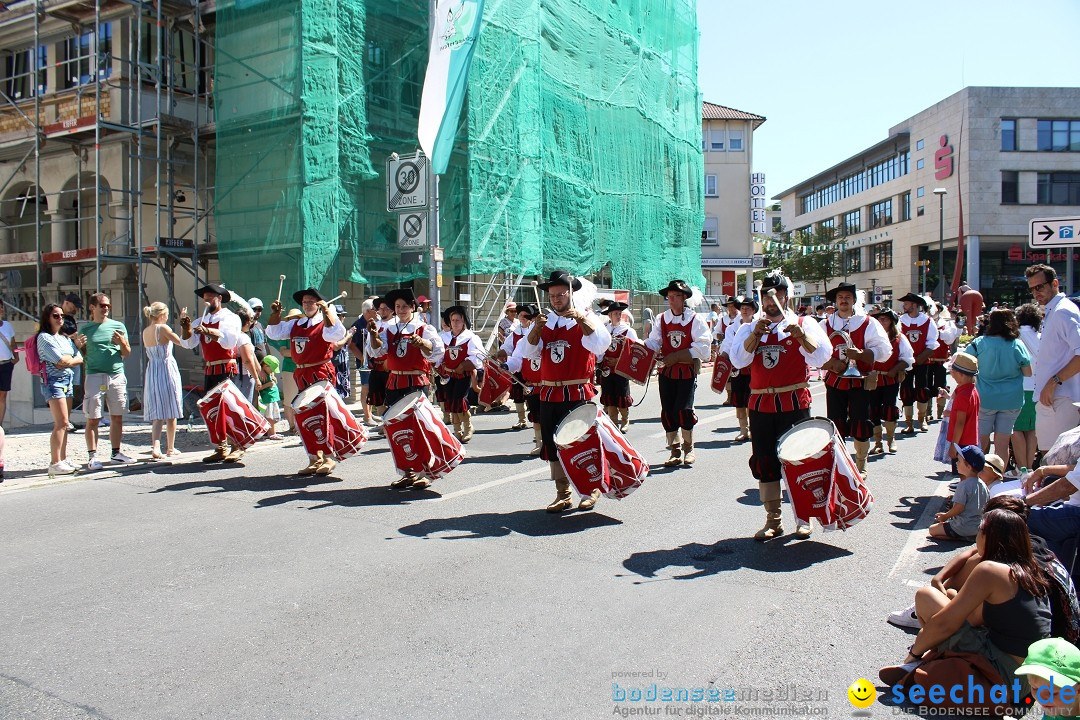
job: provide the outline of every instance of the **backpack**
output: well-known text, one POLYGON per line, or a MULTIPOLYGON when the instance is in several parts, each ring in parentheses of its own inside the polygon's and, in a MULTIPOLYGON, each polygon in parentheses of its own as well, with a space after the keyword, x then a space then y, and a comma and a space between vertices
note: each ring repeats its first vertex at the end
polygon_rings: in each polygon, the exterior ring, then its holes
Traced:
POLYGON ((38 351, 37 344, 39 333, 35 333, 23 346, 26 362, 27 369, 33 375, 40 376, 44 382, 46 370, 45 364, 40 358, 38 351))
MULTIPOLYGON (((996 702, 991 696, 991 688, 996 685, 1006 685, 989 659, 978 653, 945 651, 933 651, 900 683, 907 691, 915 684, 921 685, 925 693, 931 686, 940 685, 947 691, 941 703, 932 703, 927 700, 922 703, 913 703, 923 708, 932 704, 935 708, 973 708, 992 709, 999 713, 1012 706, 1007 703, 996 702), (955 684, 964 688, 962 702, 956 704, 948 693, 955 684), (977 688, 981 690, 968 697, 969 688, 977 688)), ((1008 697, 1012 697, 1010 686, 1008 697)))

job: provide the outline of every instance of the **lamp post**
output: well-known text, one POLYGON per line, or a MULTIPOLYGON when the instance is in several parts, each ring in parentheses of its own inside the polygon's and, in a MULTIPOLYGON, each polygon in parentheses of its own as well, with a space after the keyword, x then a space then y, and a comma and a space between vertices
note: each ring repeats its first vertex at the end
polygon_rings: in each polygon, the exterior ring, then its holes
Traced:
POLYGON ((947 188, 934 188, 933 193, 939 197, 939 251, 938 255, 939 265, 939 283, 936 293, 938 302, 945 302, 944 250, 944 230, 943 203, 944 197, 947 193, 947 188))

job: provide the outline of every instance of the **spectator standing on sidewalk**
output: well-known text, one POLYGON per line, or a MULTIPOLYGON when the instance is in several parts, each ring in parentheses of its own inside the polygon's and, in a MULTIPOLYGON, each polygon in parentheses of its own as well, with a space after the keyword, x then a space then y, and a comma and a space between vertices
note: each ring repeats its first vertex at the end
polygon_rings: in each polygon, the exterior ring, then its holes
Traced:
POLYGON ((131 351, 126 328, 123 324, 110 318, 111 300, 105 293, 96 293, 90 297, 91 322, 84 325, 76 345, 85 343, 86 377, 83 409, 87 419, 85 434, 89 458, 87 469, 92 471, 103 469, 103 462, 97 457, 98 429, 106 402, 110 417, 109 436, 111 447, 111 463, 130 464, 136 461, 121 452, 123 428, 123 415, 127 406, 127 382, 123 362, 131 351))
POLYGON ((5 417, 8 392, 11 390, 11 383, 13 371, 18 358, 15 352, 16 341, 13 325, 4 319, 5 309, 0 303, 0 426, 2 426, 5 417))
POLYGON ((1060 291, 1056 271, 1048 265, 1039 264, 1028 267, 1025 273, 1029 288, 1035 300, 1044 308, 1045 316, 1040 339, 1039 354, 1035 361, 1033 375, 1035 379, 1033 394, 1036 401, 1036 435, 1040 449, 1049 449, 1061 433, 1075 428, 1080 420, 1080 411, 1072 404, 1080 400, 1080 309, 1060 291))
MULTIPOLYGON (((64 298, 61 305, 63 316, 63 324, 58 334, 65 336, 74 341, 78 331, 77 315, 83 310, 83 302, 80 296, 74 293, 69 293, 64 298)), ((73 367, 74 376, 73 383, 73 392, 67 399, 69 421, 68 426, 68 432, 79 430, 83 426, 77 426, 70 422, 70 418, 75 396, 80 394, 78 389, 82 384, 83 367, 81 364, 73 367)))

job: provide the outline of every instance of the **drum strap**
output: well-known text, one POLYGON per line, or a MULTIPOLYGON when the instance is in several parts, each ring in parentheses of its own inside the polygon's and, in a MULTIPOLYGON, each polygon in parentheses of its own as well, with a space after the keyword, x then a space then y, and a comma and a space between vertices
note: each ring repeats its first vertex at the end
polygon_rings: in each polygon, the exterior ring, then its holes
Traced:
POLYGON ((205 365, 207 367, 213 367, 217 366, 226 365, 230 363, 236 362, 236 358, 232 359, 221 360, 206 362, 205 365))
POLYGON ((778 394, 809 388, 808 383, 804 382, 784 386, 776 387, 756 388, 750 390, 750 393, 755 395, 766 394, 778 394))
POLYGON ((551 387, 563 387, 584 384, 592 381, 589 377, 585 379, 579 379, 563 381, 542 381, 539 385, 551 387))

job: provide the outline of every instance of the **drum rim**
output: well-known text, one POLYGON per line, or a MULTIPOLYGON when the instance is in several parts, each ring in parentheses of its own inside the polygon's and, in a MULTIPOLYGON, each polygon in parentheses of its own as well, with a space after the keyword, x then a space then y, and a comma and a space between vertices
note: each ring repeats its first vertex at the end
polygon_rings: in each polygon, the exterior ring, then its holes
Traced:
POLYGON ((319 380, 305 388, 304 390, 298 392, 291 402, 292 406, 297 409, 305 407, 307 403, 301 404, 297 404, 306 393, 312 393, 312 398, 324 396, 330 383, 326 380, 319 380))
MULTIPOLYGON (((816 425, 824 425, 829 431, 830 444, 837 434, 837 431, 834 423, 826 417, 819 417, 815 416, 801 421, 797 423, 787 430, 776 442, 776 451, 778 459, 784 462, 785 460, 781 453, 781 447, 786 440, 803 426, 813 422, 816 425)), ((795 459, 787 458, 787 461, 794 462, 801 460, 805 460, 806 458, 795 459)), ((824 450, 827 445, 819 450, 824 450)))
POLYGON ((407 395, 394 404, 388 407, 383 417, 384 423, 395 420, 404 415, 407 409, 415 403, 419 402, 425 396, 424 392, 420 390, 407 395), (399 406, 402 406, 400 411, 395 414, 393 410, 399 406))
MULTIPOLYGON (((556 428, 553 437, 555 444, 561 446, 566 446, 559 442, 559 438, 560 430, 566 422, 572 419, 576 419, 574 414, 578 413, 585 414, 581 411, 593 408, 592 417, 592 423, 588 427, 595 427, 598 423, 600 410, 598 406, 591 402, 587 402, 571 410, 560 422, 556 428)), ((575 437, 566 444, 567 445, 580 439, 584 434, 575 437)))

